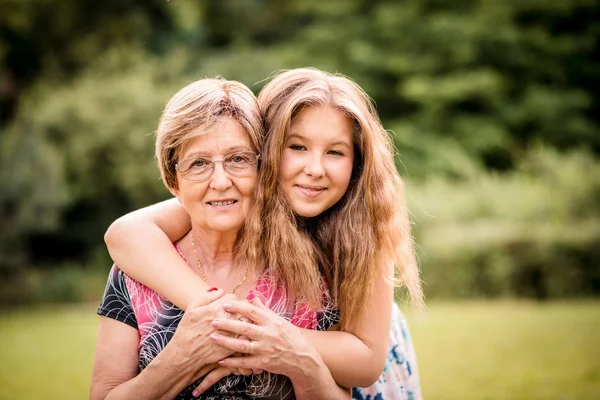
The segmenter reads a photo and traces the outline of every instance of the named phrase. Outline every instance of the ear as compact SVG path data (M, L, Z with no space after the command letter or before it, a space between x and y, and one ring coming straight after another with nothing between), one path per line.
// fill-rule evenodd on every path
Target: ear
M169 188L170 193L175 197L176 197L181 204L182 204L182 200L180 196L180 191L176 188Z

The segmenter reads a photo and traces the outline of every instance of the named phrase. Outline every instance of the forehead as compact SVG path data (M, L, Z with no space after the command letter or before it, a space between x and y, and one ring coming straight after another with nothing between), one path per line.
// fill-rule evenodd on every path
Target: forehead
M251 151L255 150L250 137L244 128L234 119L229 118L212 125L208 129L204 127L199 127L191 133L194 137L184 145L180 154L182 159L192 154L199 153L210 155L221 155L228 152L233 149L238 150L246 149Z
M292 121L290 127L290 135L300 135L307 139L328 141L333 140L340 140L352 143L353 139L353 129L351 119L344 113L335 107L329 106L311 106L303 109Z

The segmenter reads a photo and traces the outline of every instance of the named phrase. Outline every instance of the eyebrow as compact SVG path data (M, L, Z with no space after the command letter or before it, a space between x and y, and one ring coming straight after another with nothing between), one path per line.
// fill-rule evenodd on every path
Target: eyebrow
M353 148L350 144L345 141L337 141L327 144L330 146L340 145L349 148ZM307 138L297 133L290 133L288 136L287 140L294 138L296 138L309 141Z
M240 146L234 146L230 147L224 151L224 154L228 154L236 152L245 151L252 151L251 149L246 146L242 145ZM209 157L213 155L208 152L204 151L197 151L186 155L183 159L200 156L203 157Z

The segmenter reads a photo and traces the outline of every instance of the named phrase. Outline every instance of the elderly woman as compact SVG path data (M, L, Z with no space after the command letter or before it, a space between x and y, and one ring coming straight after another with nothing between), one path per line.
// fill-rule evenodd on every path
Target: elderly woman
M191 220L191 230L174 245L180 256L205 279L210 276L211 284L229 290L215 289L197 298L184 312L157 293L126 275L116 265L112 268L104 296L98 312L101 316L91 387L91 399L170 398L192 398L200 378L233 352L211 340L215 332L212 321L218 318L227 319L223 306L237 297L244 298L277 296L258 274L257 266L237 262L236 243L243 235L242 228L252 203L252 194L257 181L257 170L260 156L257 151L262 145L262 122L254 95L241 83L215 79L206 79L190 84L175 95L166 106L158 127L156 150L164 183L181 204ZM205 399L292 398L349 398L349 392L337 386L314 348L300 335L288 338L296 351L293 357L283 354L277 365L289 378L267 372L245 376L230 375L220 381L204 394ZM286 317L306 316L304 307L285 307ZM308 320L306 327L315 327L316 317ZM296 366L300 353L302 369ZM253 349L251 344L245 351L251 355Z

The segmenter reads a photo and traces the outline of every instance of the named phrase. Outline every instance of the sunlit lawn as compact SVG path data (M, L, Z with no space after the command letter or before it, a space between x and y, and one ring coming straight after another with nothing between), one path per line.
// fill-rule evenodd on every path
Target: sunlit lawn
M409 315L413 338L416 344L425 399L600 399L600 302L557 302L545 304L522 302L468 302L462 303L432 302L425 321L421 322ZM87 397L98 317L92 308L86 306L62 307L0 313L0 399L28 398L33 399L82 399Z
M88 392L98 319L93 309L88 306L64 306L56 308L48 308L32 310L22 310L17 312L0 314L0 400L17 398L38 399L84 399L88 397Z
M557 302L544 304L521 302L436 303L432 302L425 322L421 323L408 316L417 352L424 395L427 399L600 399L600 302Z

